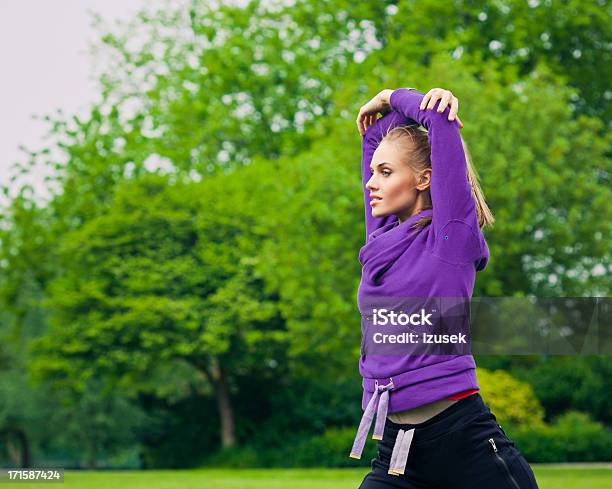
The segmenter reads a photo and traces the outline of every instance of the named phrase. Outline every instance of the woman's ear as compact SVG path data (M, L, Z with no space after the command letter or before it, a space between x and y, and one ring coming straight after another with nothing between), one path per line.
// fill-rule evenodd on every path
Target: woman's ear
M432 169L426 169L421 172L418 178L417 183L417 189L421 191L426 190L430 185Z

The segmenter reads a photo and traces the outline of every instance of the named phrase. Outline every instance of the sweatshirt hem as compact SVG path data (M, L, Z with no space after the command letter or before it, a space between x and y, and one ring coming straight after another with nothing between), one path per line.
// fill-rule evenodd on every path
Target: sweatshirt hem
M418 407L447 398L459 392L474 389L480 389L476 377L475 368L468 368L443 376L424 380L414 384L396 388L389 391L389 401L388 412L393 413ZM373 393L364 387L362 395L362 409L365 409Z

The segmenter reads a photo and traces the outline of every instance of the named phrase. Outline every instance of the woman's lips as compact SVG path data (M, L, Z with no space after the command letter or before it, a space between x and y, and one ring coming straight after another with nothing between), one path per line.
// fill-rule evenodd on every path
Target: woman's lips
M374 197L375 198L371 198L370 203L371 207L372 206L378 203L382 200L382 198Z

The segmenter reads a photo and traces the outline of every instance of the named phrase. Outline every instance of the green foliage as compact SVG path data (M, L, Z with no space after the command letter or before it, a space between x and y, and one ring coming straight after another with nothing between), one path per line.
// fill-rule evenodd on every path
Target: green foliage
M58 430L52 425L48 425L48 421L61 406L53 392L47 386L37 387L32 385L25 369L27 362L27 357L21 354L23 347L21 338L16 338L10 334L11 322L8 315L0 313L0 459L6 457L5 448L11 443L15 448L11 456L11 461L20 467L22 463L30 463L26 454L36 450L41 443L58 434Z
M283 6L278 2L250 2L243 8L188 0L171 8L167 6L139 14L137 21L114 32L105 32L103 51L111 63L122 68L105 71L102 82L110 104L118 92L122 94L120 106L137 103L142 109L127 121L131 127L142 127L142 134L134 133L126 141L126 149L147 143L149 151L170 159L177 170L195 170L203 175L249 163L255 154L272 159L285 154L295 154L308 147L311 137L307 130L330 111L334 90L350 67L355 52L367 54L376 48L368 40L374 29L366 19L377 19L383 12L383 5L372 3L300 1L290 6ZM146 81L146 90L131 83L134 78ZM141 44L129 43L132 37L142 37L146 40ZM143 162L135 161L136 168L140 168Z
M140 404L147 410L153 421L141 435L138 446L140 462L139 468L163 468L167 469L192 468L198 465L202 456L207 455L219 444L218 422L215 421L216 401L210 396L183 396L179 399L172 399L160 393L155 395L145 394L140 394ZM158 382L165 380L172 382L171 378L155 377ZM205 422L196 421L202 418L202 413L206 413Z
M50 287L46 304L53 313L51 334L34 342L39 355L31 368L43 377L57 376L70 382L78 391L85 380L96 373L109 374L133 386L145 381L159 362L174 362L182 360L206 371L209 358L229 353L228 362L236 361L244 368L255 367L257 360L283 338L279 323L274 323L275 305L260 294L258 278L249 273L249 256L257 247L248 219L241 219L235 207L240 201L230 197L231 187L225 186L226 199L218 199L210 192L199 192L199 185L171 185L166 177L148 176L123 185L106 214L90 221L79 229L64 236L58 247L58 271ZM236 192L244 191L244 180L234 180ZM242 348L250 348L250 354L239 354ZM259 341L266 346L255 349ZM237 338L239 345L231 345Z
M355 438L356 428L328 428L323 434L302 440L295 445L295 451L291 461L285 461L284 463L295 467L302 466L306 467L313 466L326 466L347 467L362 466L376 456L376 441L369 439L363 452L361 460L357 460L347 457ZM278 462L282 462L279 458Z
M612 461L612 430L597 422L593 421L586 413L570 410L561 415L551 425L517 428L505 428L508 433L524 455L531 462L579 462Z
M303 378L288 377L278 379L273 383L261 384L251 377L240 378L235 398L239 432L241 443L263 447L283 447L288 433L301 438L323 433L328 427L341 426L357 427L362 415L360 400L362 393L358 373L350 372L354 374L347 378L330 378L310 376ZM244 399L250 400L245 404Z
M280 307L292 339L288 353L292 358L301 359L296 366L301 375L316 368L320 376L324 371L337 372L354 365L359 352L359 328L353 304L359 275L359 264L355 256L363 241L364 232L361 224L363 209L359 180L357 137L343 122L339 129L330 136L316 143L311 151L294 158L283 158L274 164L263 166L272 176L273 185L265 195L261 217L269 236L262 249L258 268L270 289L278 293Z
M608 425L612 419L610 404L612 358L605 356L543 356L539 355L523 356L475 356L478 367L490 370L504 370L520 381L530 384L545 410L545 420L549 422L568 410L575 409L587 413L594 419Z
M504 371L496 371L492 372L482 368L477 368L477 377L483 399L494 413L500 424L509 423L518 426L527 426L531 428L537 427L543 424L544 411L538 399L535 395L532 387L528 384L517 380Z
M330 427L321 434L313 436L306 433L285 433L282 444L246 444L239 448L220 451L204 460L205 466L232 467L342 467L363 466L376 456L376 443L368 439L361 460L357 461L349 458L347 454L353 442L356 428L342 428ZM569 410L552 424L524 424L520 426L510 423L504 424L503 429L530 463L551 463L607 461L612 460L612 436L609 428L591 420L587 414ZM287 457L287 446L291 451L291 457Z
M608 43L612 32L609 20L612 13L610 2L570 0L565 2L506 0L493 2L481 0L477 1L457 0L450 2L439 2L435 0L402 0L390 11L397 13L388 17L385 31L380 34L388 39L383 64L392 63L397 51L405 53L407 58L416 60L420 64L427 65L436 54L447 53L467 60L476 68L486 65L489 60L495 62L497 71L501 74L508 70L518 72L521 77L528 77L540 64L545 63L570 86L578 89L571 103L582 114L598 117L610 124L609 80L612 76L612 65Z
M88 379L83 392L75 396L68 394L64 396L62 407L47 421L53 423L58 429L47 448L51 453L58 450L70 452L84 467L95 468L101 455L117 454L126 449L137 445L143 434L155 429L155 420L150 417L130 398L130 393L116 389L108 391L105 379Z
M15 335L9 315L0 318L0 340L1 350L7 362L0 371L0 458L3 454L3 447L12 442L23 458L28 451L31 459L25 462L30 464L41 457L65 457L82 462L82 466L95 467L101 454L113 454L133 445L141 438L141 430L152 431L152 422L126 394L116 389L111 392L104 392L104 386L100 379L90 379L83 394L76 396L65 390L54 389L50 383L34 383L26 368L31 361L26 349L30 339L27 335L36 335L37 318L32 310L20 335ZM17 432L22 436L13 440Z
M355 428L337 428L333 427L318 435L298 434L286 433L282 445L255 446L250 445L228 450L221 450L204 461L205 466L229 467L362 467L377 455L376 442L371 439L367 442L360 460L353 459L348 456L355 437ZM291 457L287 456L288 446L291 451Z
M545 408L547 420L557 417L567 410L575 409L588 413L591 417L608 425L612 424L612 404L609 399L612 391L612 359L607 356L554 356L540 358L527 368L516 367L512 368L513 376L531 384Z

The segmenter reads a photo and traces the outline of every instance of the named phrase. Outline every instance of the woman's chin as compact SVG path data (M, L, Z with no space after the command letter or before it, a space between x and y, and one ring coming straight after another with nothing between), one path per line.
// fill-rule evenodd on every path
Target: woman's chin
M373 208L372 211L372 217L384 217L388 215L388 213L381 210L377 208ZM377 205L376 207L378 207Z

